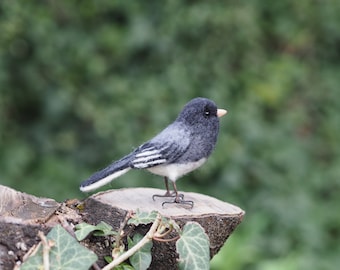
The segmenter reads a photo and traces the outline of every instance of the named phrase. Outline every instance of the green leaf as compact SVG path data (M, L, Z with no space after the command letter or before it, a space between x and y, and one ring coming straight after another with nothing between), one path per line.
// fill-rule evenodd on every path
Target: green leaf
M110 256L104 256L104 259L108 264L112 262L113 260L114 259Z
M164 220L164 219L161 220L165 223L166 221L169 225L171 227L177 232L179 232L177 233L181 232L181 228L180 227L173 219L169 219L165 221Z
M76 229L75 234L78 241L80 241L84 239L92 232L94 232L94 235L97 236L116 235L118 233L112 230L114 228L108 224L102 221L100 223L95 226L90 224L84 223L77 224L75 227Z
M135 270L132 266L126 263L123 263L119 265L114 268L114 270Z
M59 269L68 270L77 269L81 270L89 269L90 266L97 260L97 256L91 251L90 251L81 245L64 229L59 225L58 225L50 231L46 237L48 241L50 241L54 243L49 252L49 256L50 270L61 270ZM41 246L35 255L31 257L22 265L21 270L30 270L43 269L42 246Z
M146 270L150 266L152 258L151 253L151 249L153 245L152 241L150 241L145 244L145 245L129 258L129 260L134 269L139 270ZM135 234L132 241L132 238L128 238L128 245L129 249L131 248L139 242L143 237L143 236L139 234Z
M176 248L179 255L179 269L184 270L200 270L209 269L210 256L209 243L209 239L204 230L198 223L194 222L188 222L184 227L180 239L176 243Z
M117 232L113 231L113 227L103 221L100 222L100 223L95 226L96 227L96 231L94 233L95 236L102 236L113 235L117 235Z
M136 225L143 224L148 224L154 222L157 216L157 211L147 212L140 212L138 208L136 212L128 221L128 224L132 224L138 226Z
M79 241L81 241L87 237L92 231L96 230L96 226L90 224L84 223L80 223L75 226L76 231L75 232L76 239Z

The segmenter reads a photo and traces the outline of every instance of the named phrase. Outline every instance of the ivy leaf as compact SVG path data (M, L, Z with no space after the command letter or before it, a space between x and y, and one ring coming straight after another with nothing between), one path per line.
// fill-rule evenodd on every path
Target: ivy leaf
M145 244L145 245L129 258L129 260L134 269L139 270L146 270L150 266L152 259L151 253L151 249L153 245L152 241L149 242ZM136 234L133 236L133 240L130 238L128 238L128 245L129 249L130 249L140 241L144 237L140 234Z
M94 232L94 235L97 236L116 235L118 233L112 230L114 228L108 224L102 221L99 224L95 225L96 226L86 223L81 223L76 225L75 228L76 229L75 234L78 241L82 241L84 239L92 232Z
M49 252L49 258L50 270L55 270L59 269L68 270L76 269L83 270L87 269L99 258L91 251L90 251L81 245L64 229L59 225L57 225L50 231L46 237L48 242L54 243ZM28 259L21 267L22 270L30 270L43 269L42 247L41 245L36 254Z
M165 221L163 220L162 219L163 223L166 223L167 222L171 228L175 230L176 232L180 233L181 231L181 229L179 225L172 219L169 219Z
M131 265L124 263L123 263L119 265L114 268L114 270L135 270Z
M95 226L96 227L96 231L94 233L95 236L102 236L113 235L117 235L117 232L113 231L113 230L112 226L108 224L103 221L100 222L100 223Z
M147 225L145 224L153 223L155 220L157 216L157 211L147 212L140 212L138 208L136 212L128 221L128 224L132 224L138 226L136 225L142 224Z
M76 239L79 241L81 241L87 237L92 231L96 230L96 226L90 224L84 223L80 223L75 226L76 231L75 232Z
M110 256L105 256L103 257L104 259L108 264L112 262L113 260L114 259Z
M200 270L209 269L210 256L209 243L209 239L204 230L198 223L194 222L188 222L184 227L180 239L176 243L176 248L179 255L179 269L184 270Z

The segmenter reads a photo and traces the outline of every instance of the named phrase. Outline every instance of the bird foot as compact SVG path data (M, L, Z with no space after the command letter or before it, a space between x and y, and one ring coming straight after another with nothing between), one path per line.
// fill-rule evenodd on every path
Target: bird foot
M171 192L166 192L164 195L156 194L152 196L152 198L154 202L156 197L161 198L174 198L174 197L176 198L176 194L175 192L169 193ZM184 198L184 194L178 194L178 196L182 201ZM176 199L174 200L176 201Z
M194 202L190 200L184 200L184 196L183 194L179 194L183 196L180 196L176 197L174 201L166 201L162 203L162 206L163 208L165 204L176 204L180 205L187 206L191 209L193 208L194 204Z

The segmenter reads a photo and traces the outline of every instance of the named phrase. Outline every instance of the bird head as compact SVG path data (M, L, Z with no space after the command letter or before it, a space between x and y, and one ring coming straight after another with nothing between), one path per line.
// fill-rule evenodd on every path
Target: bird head
M219 117L221 117L227 113L227 111L223 109L218 109L215 103L211 100L204 98L199 97L193 99L186 104L183 109L180 113L177 119L178 121L182 121L187 123L191 125L199 124L206 125L206 123L219 123Z

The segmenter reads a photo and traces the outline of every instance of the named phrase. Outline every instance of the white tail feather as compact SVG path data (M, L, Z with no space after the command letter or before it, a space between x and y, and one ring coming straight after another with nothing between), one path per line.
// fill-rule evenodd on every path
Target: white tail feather
M81 186L80 189L83 192L88 192L99 188L110 182L114 179L124 174L130 170L131 168L129 167L122 170L118 171L103 178L89 185L85 186Z

